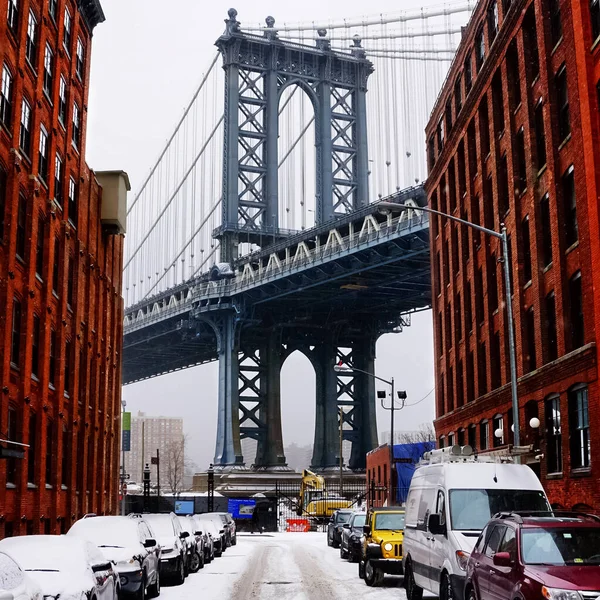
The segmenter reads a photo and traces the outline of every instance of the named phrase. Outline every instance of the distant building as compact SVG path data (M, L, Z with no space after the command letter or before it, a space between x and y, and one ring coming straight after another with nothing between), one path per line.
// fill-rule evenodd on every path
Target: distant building
M152 485L157 485L157 469L152 463L151 458L156 456L158 448L160 455L161 489L167 492L167 462L174 459L170 449L171 444L181 444L184 438L182 418L168 417L156 417L148 416L142 412L138 412L137 416L132 415L131 424L131 451L125 453L125 469L132 482L141 485L143 469L147 463L150 467ZM181 454L181 467L183 472L184 456Z
M87 513L113 514L118 508L119 438L123 307L122 294L123 238L128 180L124 172L94 172L85 162L92 32L105 19L99 0L12 0L0 3L0 439L27 444L24 460L13 456L0 461L0 537L25 534L66 533L72 522ZM1 442L0 457L16 448Z
M504 223L508 232L515 324L521 444L534 446L526 460L539 475L552 503L568 509L600 510L600 399L598 394L597 347L600 322L600 233L599 223L600 147L600 2L574 0L481 0L472 15L426 129L429 176L426 185L430 207L499 232ZM430 224L436 385L436 428L439 446L470 444L481 451L505 447L513 441L505 288L498 240L441 217L433 217Z

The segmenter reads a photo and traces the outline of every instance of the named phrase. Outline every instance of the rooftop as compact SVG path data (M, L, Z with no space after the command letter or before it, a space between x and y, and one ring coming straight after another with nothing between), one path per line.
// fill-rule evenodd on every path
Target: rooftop
M106 20L102 7L99 0L77 0L78 7L91 34L95 27Z

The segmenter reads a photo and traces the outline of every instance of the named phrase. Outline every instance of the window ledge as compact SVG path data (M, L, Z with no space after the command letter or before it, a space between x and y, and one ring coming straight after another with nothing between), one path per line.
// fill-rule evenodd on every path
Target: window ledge
M532 286L532 281L530 278L529 280L523 287L524 291Z
M522 100L515 108L513 111L513 115L517 115L515 114L520 110L522 105Z
M546 475L546 479L549 480L555 480L562 479L563 477L563 473L561 472L557 472L553 473L549 473Z
M571 139L572 135L570 132L563 140L558 147L558 151L560 152L563 148L565 146L566 146Z
M591 467L584 467L580 468L572 469L570 475L574 478L587 477L591 476Z
M51 98L50 92L45 89L43 89L43 94L45 98L51 107L54 107L53 102Z
M540 76L539 71L534 78L532 82L530 87L533 88L538 81L540 80Z
M545 163L538 171L537 173L537 177L538 179L544 174L547 169L547 163Z
M34 490L34 489L38 489L38 486L36 484L28 482L27 485L27 489Z
M48 387L49 387L50 390L55 391L56 389L54 385L55 384L49 383Z
M39 383L40 381L40 380L36 374L32 373L31 375L31 379L34 381Z
M36 272L35 276L37 281L43 284L43 279L40 274Z
M56 300L60 300L59 299L58 293L54 290L52 290L52 294Z
M62 484L61 486L61 490L63 491L67 491L68 489L68 487L66 485Z
M563 36L561 34L561 36L554 46L551 52L551 55L553 55L561 44L563 40Z
M70 396L68 391L66 390L64 390L63 395L64 398L69 399L70 399Z
M569 254L579 246L579 240L578 240L575 242L565 250L565 255Z
M7 482L6 485L6 489L11 490L15 490L17 488L16 484Z
M591 48L591 52L594 52L600 45L600 34L595 40L592 45Z
M53 486L50 484L46 483L45 485L45 489L48 490L53 490Z
M11 360L10 365L11 369L15 371L20 372L20 367L12 361Z
M16 259L23 267L25 264L25 260L18 254L16 254Z
M543 274L547 273L552 267L553 266L553 262L550 262L543 270Z

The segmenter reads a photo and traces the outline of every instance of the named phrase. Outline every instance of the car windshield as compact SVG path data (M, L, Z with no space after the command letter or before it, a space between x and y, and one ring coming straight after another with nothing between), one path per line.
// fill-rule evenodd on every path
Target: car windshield
M366 515L356 515L352 523L352 527L357 528L362 528L365 524L366 519Z
M557 566L574 565L600 565L600 528L585 528L573 527L571 528L554 528L550 529L538 528L522 530L521 535L522 558L525 564L538 565L553 565Z
M152 529L158 536L163 537L167 537L175 535L172 521L170 516L154 515L144 515L145 519L149 522Z
M550 507L543 492L532 490L510 490L471 489L467 490L451 490L449 494L450 498L450 509L452 529L458 530L481 531L492 516L498 512L539 511L549 511Z
M75 535L88 539L100 548L125 548L139 544L137 523L130 519L108 516L110 517L95 517L81 520L75 523L69 532L69 535Z
M337 516L337 522L340 523L345 523L349 521L352 515L352 513L347 513L340 512Z
M375 524L375 530L403 530L405 523L405 513L381 513L376 515Z

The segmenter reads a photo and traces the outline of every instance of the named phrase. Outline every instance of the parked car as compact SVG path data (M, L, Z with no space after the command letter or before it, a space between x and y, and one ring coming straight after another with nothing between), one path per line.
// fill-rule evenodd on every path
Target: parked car
M203 520L212 522L216 530L215 535L219 535L219 554L215 554L220 557L227 547L227 535L225 526L220 516L214 513L204 513L197 516Z
M40 587L28 577L14 560L5 553L0 552L0 597L3 600L42 600L43 596Z
M468 600L512 600L519 597L528 600L580 600L600 597L600 518L576 513L557 512L551 513L498 514L488 523L479 538L468 560L465 596Z
M234 546L237 544L236 525L234 519L230 513L222 512L215 513L220 516L226 528L227 536L227 546Z
M444 600L463 599L467 560L482 530L493 515L500 511L521 510L550 510L549 504L539 479L527 465L509 463L498 457L473 456L471 447L457 447L430 451L416 468L411 481L406 503L406 524L403 543L405 582L408 600L420 600L425 589Z
M161 550L148 524L144 519L134 520L120 516L95 516L81 519L72 525L66 537L76 536L87 539L97 547L107 559L111 561L120 578L120 587L123 594L132 595L143 600L147 596L153 598L160 595L160 564Z
M363 531L362 551L359 563L359 575L368 586L379 586L383 581L385 574L399 575L403 574L402 551L402 546L404 534L405 518L405 512L403 508L397 507L374 507L367 512L366 521Z
M206 514L196 515L196 520L205 527L211 538L213 543L214 553L214 557L221 557L225 548L224 541L225 532L222 523L218 523L212 518Z
M355 512L351 517L349 522L343 524L342 531L342 535L340 545L340 558L344 559L348 559L352 562L356 562L360 560L362 548L363 529L366 519L366 513L362 512Z
M173 513L164 514L150 513L141 515L129 515L135 519L142 519L148 522L155 536L158 543L161 547L160 568L161 574L168 576L172 576L177 585L183 584L188 570L187 565L187 548L185 540L189 536L182 529L177 516Z
M349 521L354 511L347 509L340 509L335 511L329 519L327 531L327 545L331 547L338 548L340 545L343 525Z
M14 560L18 565L40 588L45 600L72 599L86 598L90 600L117 600L119 587L119 578L112 565L92 543L82 539L53 535L29 535L7 538L0 541L0 551Z
M188 569L190 573L195 573L200 569L204 567L205 560L204 545L204 541L202 535L195 535L196 531L194 521L188 516L177 516L183 532L188 534L185 540L187 551L187 559Z
M193 526L194 534L202 537L203 543L205 563L210 563L215 557L215 552L213 539L208 530L206 523L204 523L195 515L188 517L192 520Z

